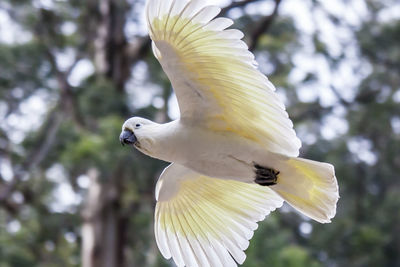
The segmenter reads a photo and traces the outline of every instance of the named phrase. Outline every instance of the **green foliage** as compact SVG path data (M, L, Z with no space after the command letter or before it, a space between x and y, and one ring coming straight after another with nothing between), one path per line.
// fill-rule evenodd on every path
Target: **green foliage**
M273 266L284 267L284 266L289 267L298 267L305 266L316 267L321 266L318 262L312 259L311 257L304 248L297 246L293 245L285 247L281 252L280 252L277 264Z
M40 1L6 0L4 6L11 8L12 20L32 36L25 42L0 45L0 167L5 168L2 162L9 162L15 174L20 176L11 195L0 203L0 267L52 266L81 266L82 225L86 219L84 212L89 189L82 177L94 169L99 173L99 184L104 189L100 199L103 203L100 219L106 222L112 218L118 222L119 256L124 259L120 266L170 266L171 261L165 261L157 250L153 233L154 187L158 176L167 163L149 158L129 147L121 147L118 139L123 121L133 115L162 120L168 117L168 100L172 93L170 84L157 61L146 49L132 56L125 52L137 49L134 43L143 36L128 36L129 28L138 28L138 18L129 16L143 12L133 9L141 7L142 1L126 1L120 6L112 5L107 26L101 24L104 15L97 1L54 1L51 7L38 7ZM357 266L400 266L400 179L400 124L400 79L400 21L395 19L383 22L377 19L379 12L393 4L391 0L380 1L367 0L368 14L357 27L346 25L339 16L320 9L322 1L310 1L310 11L326 12L326 18L336 27L344 27L354 38L344 44L338 56L331 56L329 43L317 31L309 36L309 44L302 43L307 34L300 30L294 17L278 15L267 32L260 37L255 53L262 69L286 98L289 114L294 120L296 129L304 140L301 156L331 163L335 166L341 194L336 215L331 224L322 225L305 219L286 206L268 216L256 232L247 251L246 267L270 266L279 267ZM309 69L297 81L290 78L296 68L295 56L304 49L325 60L333 73L342 64L351 64L345 55L349 46L354 46L355 54L351 60L359 65L359 86L338 88L331 104L323 103L320 96L309 102L301 102L299 88L315 85L321 78L317 70ZM17 118L30 96L44 96L49 100L46 114L38 125L25 135L21 143L12 137L17 130L15 126L26 122ZM51 54L63 53L70 48L75 53L63 57L90 60L96 71L75 87L68 84L69 73L64 69L60 70ZM237 22L248 38L262 17L258 15L247 15L244 7ZM322 132L330 116L338 116L349 128L329 138ZM138 108L136 99L132 100L127 92L133 89L150 98L161 97L166 103L158 109L150 102ZM69 187L76 202L63 207L57 201L65 196L57 191L60 186ZM146 66L146 71L133 83L137 88L126 88L132 84L127 82L138 61ZM8 172L0 172L0 195L11 182L1 175ZM41 155L44 143L47 150L43 159L36 164L36 155ZM105 57L106 66L104 71L99 67L101 55ZM159 90L148 90L148 84L159 84ZM54 140L49 135L50 129L56 129ZM103 29L114 34L101 36ZM66 32L66 25L73 29ZM349 91L350 97L342 97ZM332 130L337 125L329 125Z
M20 101L30 95L33 91L45 86L44 82L49 75L49 66L46 66L40 59L44 54L43 46L39 43L35 42L13 46L0 44L0 66L1 70L0 83L0 95L2 99L13 98L18 98L14 101ZM18 87L21 92L17 97L11 93ZM37 55L37 57L33 57L30 55Z
M126 96L120 92L117 91L115 87L110 80L105 79L104 77L93 76L88 78L82 86L78 90L78 104L80 112L83 113L83 117L93 120L114 114L120 115L129 113L126 104ZM95 103L95 105L89 105L86 103ZM103 92L100 95L99 92ZM119 129L121 126L119 124Z

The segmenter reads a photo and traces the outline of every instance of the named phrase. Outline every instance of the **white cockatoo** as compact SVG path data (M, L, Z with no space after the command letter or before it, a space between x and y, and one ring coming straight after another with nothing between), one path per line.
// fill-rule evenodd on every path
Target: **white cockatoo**
M147 0L147 20L154 53L170 80L177 96L181 118L168 123L160 124L138 117L129 118L123 125L120 139L123 144L131 144L146 155L172 163L162 173L156 185L155 234L158 247L165 258L172 258L178 266L236 266L243 263L246 256L244 252L247 248L259 221L286 202L299 212L321 223L327 223L335 216L338 197L338 186L333 166L329 164L298 158L301 142L296 136L292 123L272 84L258 69L253 55L242 40L243 32L233 29L226 29L234 23L228 18L215 18L221 9L215 6L208 6L204 0Z

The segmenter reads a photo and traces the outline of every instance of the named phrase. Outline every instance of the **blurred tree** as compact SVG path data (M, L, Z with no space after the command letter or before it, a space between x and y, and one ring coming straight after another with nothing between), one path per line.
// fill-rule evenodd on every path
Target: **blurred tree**
M20 0L2 0L0 7L0 267L49 266L119 267L124 266L170 266L158 253L153 234L154 185L165 164L118 145L118 137L123 121L134 114L163 122L175 117L172 88L152 54L143 19L144 0L92 0L88 1ZM227 3L222 13L237 20L235 26L244 31L250 48L255 52L261 70L269 76L286 102L297 131L303 141L302 155L312 159L330 162L335 165L341 193L337 215L330 225L320 225L297 215L287 206L269 216L256 232L247 252L248 256L244 266L400 266L400 183L398 177L400 170L400 19L390 11L400 6L395 0L336 1L247 0Z

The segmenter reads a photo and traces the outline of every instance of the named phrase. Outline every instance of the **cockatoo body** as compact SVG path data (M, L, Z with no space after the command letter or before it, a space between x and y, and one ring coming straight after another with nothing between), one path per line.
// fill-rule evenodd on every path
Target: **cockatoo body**
M243 35L240 31L227 29L233 22L225 18L212 19L220 12L220 8L206 5L204 0L149 0L147 4L147 18L154 53L170 80L177 96L181 115L179 119L165 124L160 124L135 116L124 123L120 139L123 144L131 144L146 155L172 163L160 176L156 186L155 234L158 247L165 258L173 258L177 266L235 266L244 262L246 249L259 221L286 202L303 214L322 223L329 222L335 214L338 197L338 187L333 166L329 164L298 158L301 142L296 136L283 104L274 91L274 87L265 76L258 71L253 56L241 40Z

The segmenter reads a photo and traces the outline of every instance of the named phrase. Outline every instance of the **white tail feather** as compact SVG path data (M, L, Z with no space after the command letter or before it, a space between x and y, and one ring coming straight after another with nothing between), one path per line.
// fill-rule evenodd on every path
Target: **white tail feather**
M337 180L336 179L333 166L329 164L300 158L290 158L287 162L287 168L279 174L277 184L270 187L298 211L315 220L322 223L327 223L336 215L336 204L339 197Z

